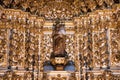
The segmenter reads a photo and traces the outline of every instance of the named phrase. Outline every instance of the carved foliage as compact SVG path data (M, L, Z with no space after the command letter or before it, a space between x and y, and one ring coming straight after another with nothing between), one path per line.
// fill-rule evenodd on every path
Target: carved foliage
M112 53L111 58L111 62L112 66L119 65L120 59L119 55L120 57L120 42L119 44L120 38L120 33L119 29L115 29L110 31L111 37L110 35L111 39L111 55Z
M41 57L44 59L47 55L47 54L51 54L53 51L53 47L52 49L53 45L52 41L53 43L52 38L52 34L44 34L43 36L42 45L42 49L44 56L45 57Z
M4 65L2 64L5 63L5 60L7 56L7 29L0 29L0 66Z
M39 36L31 31L30 29L27 29L26 32L25 47L26 55L25 53L26 59L25 60L26 68L33 68L38 69L38 63L39 55L38 57L39 47Z
M22 31L15 29L11 29L9 32L10 36L9 37L10 42L9 43L9 57L10 65L13 66L24 66L24 59L25 55L24 48L24 35Z

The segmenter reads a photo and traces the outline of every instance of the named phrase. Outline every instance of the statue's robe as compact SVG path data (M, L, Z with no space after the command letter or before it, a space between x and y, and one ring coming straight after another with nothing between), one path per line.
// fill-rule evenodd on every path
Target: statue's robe
M54 55L58 57L63 56L64 56L65 52L65 33L64 26L62 25L57 25L54 30L53 33L53 51Z

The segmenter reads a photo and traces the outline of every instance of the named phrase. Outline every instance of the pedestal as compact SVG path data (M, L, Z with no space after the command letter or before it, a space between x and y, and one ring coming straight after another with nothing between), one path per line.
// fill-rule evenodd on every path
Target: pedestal
M54 57L56 58L52 59L51 63L52 61L52 63L55 67L57 71L63 71L64 69L64 67L66 63L66 59L63 57Z

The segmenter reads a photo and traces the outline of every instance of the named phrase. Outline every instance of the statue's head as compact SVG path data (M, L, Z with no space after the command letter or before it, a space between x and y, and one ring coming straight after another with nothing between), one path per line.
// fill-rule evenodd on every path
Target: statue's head
M60 18L56 18L55 23L58 24L60 23Z

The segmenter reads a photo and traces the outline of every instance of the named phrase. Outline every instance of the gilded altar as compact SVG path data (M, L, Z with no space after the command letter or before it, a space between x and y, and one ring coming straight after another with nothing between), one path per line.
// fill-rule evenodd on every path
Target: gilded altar
M39 4L37 5L36 1L38 2L39 0L33 0L34 3L33 6L27 4L22 0L10 0L13 1L9 3L9 0L2 0L3 4L0 3L3 6L0 6L0 80L50 80L48 79L55 80L111 80L119 80L120 78L120 26L120 4L115 4L109 0L94 0L93 6L89 5L92 4L87 0L83 0L89 4L87 10L85 4L85 3L80 0L73 0L73 3L67 2L70 0L54 0L51 2L48 1L49 6L45 7L46 3L47 0L41 0L44 2L40 2L42 7L38 8ZM61 41L59 42L59 39L53 40L53 26L55 22L56 16L62 19L65 26L64 26L66 34L63 39L63 35L58 35ZM53 10L49 9L49 8L53 2L60 4L60 8L56 5L52 5ZM68 7L62 8L68 5L72 4L76 8ZM54 42L64 43L55 45L53 50L53 44ZM22 1L19 9L17 3L17 2ZM50 58L52 53L55 53L54 58ZM65 53L66 57L62 55L55 55L57 54ZM32 3L31 0L27 0L28 3ZM15 3L17 5L10 6ZM47 9L49 11L43 11ZM59 50L59 45L61 46ZM82 11L75 11L80 10ZM77 5L82 5L80 6Z

